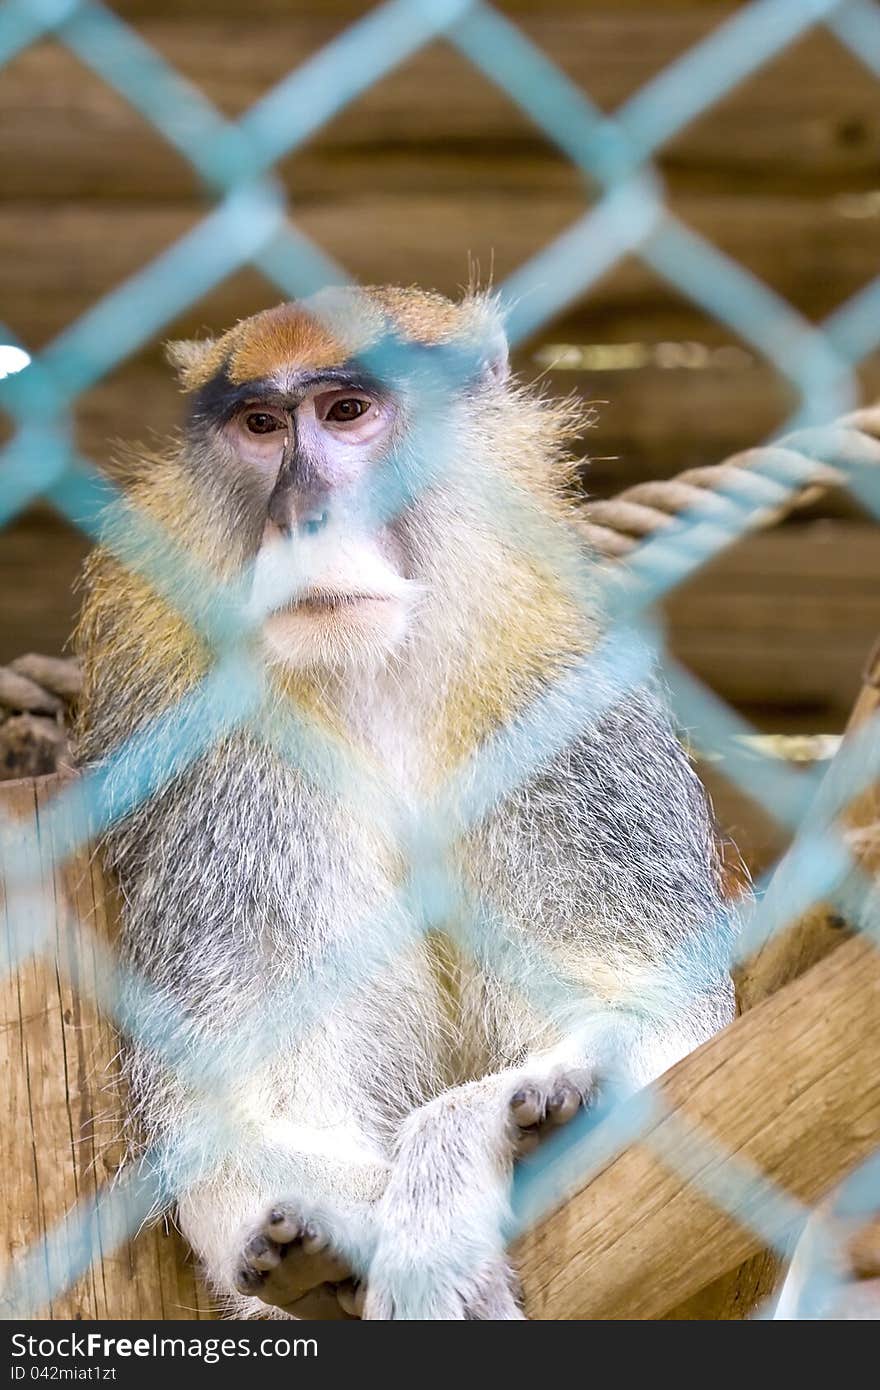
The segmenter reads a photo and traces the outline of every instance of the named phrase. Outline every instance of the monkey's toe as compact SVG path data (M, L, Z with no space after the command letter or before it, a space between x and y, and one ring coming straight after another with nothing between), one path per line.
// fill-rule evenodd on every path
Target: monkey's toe
M549 1078L524 1083L513 1094L510 1101L510 1113L514 1126L514 1145L517 1156L532 1152L547 1134L570 1121L581 1109L589 1106L594 1098L595 1086L593 1077L586 1072L572 1071Z
M300 1318L323 1320L361 1316L365 1293L354 1278L348 1260L334 1245L330 1233L322 1223L302 1218L291 1206L279 1205L271 1209L244 1245L235 1282L238 1291Z

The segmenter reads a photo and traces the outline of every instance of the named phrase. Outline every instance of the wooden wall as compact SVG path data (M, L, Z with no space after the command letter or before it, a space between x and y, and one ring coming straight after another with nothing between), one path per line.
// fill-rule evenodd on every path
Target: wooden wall
M446 44L436 42L355 102L280 166L298 224L361 280L417 281L450 292L468 280L470 262L499 281L580 215L591 199L579 176L513 105ZM674 213L773 286L807 317L818 321L880 271L880 85L829 34L817 29L699 119L665 149L659 163ZM196 223L206 206L198 178L126 102L49 39L20 55L0 76L0 318L30 348L39 348L95 300ZM859 515L837 505L803 526L754 540L681 593L670 607L673 644L698 672L768 727L838 727L851 701L861 661L880 625L880 546ZM629 257L517 353L517 367L528 377L544 371L548 345L645 343L649 363L633 370L548 371L547 386L602 402L588 444L587 488L602 496L634 481L721 458L780 427L793 401L762 359ZM340 0L254 0L244 9L232 0L118 0L116 8L225 113L234 117L369 6ZM499 6L608 111L738 8L708 0L507 0ZM8 601L0 629L0 661L30 647L58 650L72 622L70 584L84 547L37 508L1 539L0 581ZM174 424L181 405L154 342L84 397L78 412L80 443L95 459L106 457L111 438L138 438ZM169 324L169 337L218 328L279 298L256 272L245 270ZM734 362L691 351L702 367L658 365L655 345L664 342L746 347ZM880 395L880 354L861 373L865 398Z

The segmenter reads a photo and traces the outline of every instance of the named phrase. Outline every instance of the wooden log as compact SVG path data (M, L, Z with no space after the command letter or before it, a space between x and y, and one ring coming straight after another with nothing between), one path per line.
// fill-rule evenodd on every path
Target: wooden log
M719 1149L756 1168L802 1202L813 1203L876 1147L880 1136L880 1070L877 1066L876 1033L880 1010L880 955L868 941L855 938L683 1060L658 1082L659 1092L679 1120L711 1138ZM760 1237L720 1210L656 1154L670 1150L694 1157L692 1148L674 1131L674 1121L661 1119L650 1124L643 1139L603 1166L590 1183L519 1240L516 1251L530 1317L542 1319L654 1319L760 1249ZM720 1176L721 1160L706 1156L699 1162L705 1180Z
M811 907L786 929L772 936L756 950L737 976L737 995L741 1010L752 1009L839 947L845 922L831 905L821 902ZM746 1318L774 1291L781 1274L781 1262L771 1250L763 1250L664 1315L672 1320L728 1320ZM841 827L848 827L847 841L863 872L874 878L880 873L880 837L876 828L880 819L880 798L876 784L851 801L841 816ZM880 713L880 646L876 647L865 665L862 686L847 724L846 735L849 739ZM777 875L769 890L786 892L784 871ZM826 790L835 784L836 760L825 777Z
M113 907L97 861L87 846L59 870L49 867L50 844L44 844L46 866L42 885L52 906L52 929L44 948L0 980L0 1074L4 1076L0 1152L5 1214L0 1259L6 1271L40 1240L56 1231L79 1203L85 1211L100 1193L106 1194L122 1158L120 1127L124 1102L115 1065L118 1043L113 1027L91 1001L101 970L89 932L102 944L113 938ZM35 1315L55 1319L200 1319L210 1316L210 1302L175 1231L163 1223L115 1246L98 1219L97 1242L102 1255L69 1289L50 1292ZM57 777L2 784L0 795L2 818L15 817L30 834L60 786ZM73 1230L60 1241L61 1260L79 1258ZM11 942L13 922L4 910L4 935ZM40 1264L31 1271L38 1291L42 1289ZM0 1310L4 1307L3 1277L0 1273ZM18 906L15 927L23 924Z

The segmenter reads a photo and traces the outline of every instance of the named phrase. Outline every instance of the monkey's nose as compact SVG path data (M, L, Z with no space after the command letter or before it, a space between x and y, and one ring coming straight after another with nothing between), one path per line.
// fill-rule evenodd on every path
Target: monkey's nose
M328 511L320 508L305 514L297 520L297 529L301 534L310 535L316 534L325 527L329 519Z

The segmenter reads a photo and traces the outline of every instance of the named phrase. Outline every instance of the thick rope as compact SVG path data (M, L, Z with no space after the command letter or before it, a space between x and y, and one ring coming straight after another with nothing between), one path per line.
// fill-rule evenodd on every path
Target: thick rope
M81 686L81 671L76 661L31 653L18 658L8 666L0 666L0 781L53 773L66 763L69 756L67 732L70 710L78 698Z
M638 483L607 500L590 502L579 529L600 555L610 558L624 558L646 537L674 525L677 516L698 509L701 516L724 524L725 515L740 517L744 507L749 509L749 530L770 526L828 490L847 485L846 463L880 468L880 404L843 417L832 427L798 431L769 446L739 452L720 464L689 469L670 479Z

